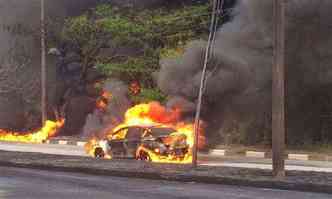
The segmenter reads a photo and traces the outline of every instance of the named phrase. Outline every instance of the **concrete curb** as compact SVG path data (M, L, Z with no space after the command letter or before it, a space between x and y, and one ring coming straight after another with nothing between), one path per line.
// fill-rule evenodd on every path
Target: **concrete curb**
M309 180L320 175L326 175L322 173L304 172L289 173L290 177L284 180L277 180L272 178L267 172L256 169L238 169L234 168L230 169L226 168L204 167L200 167L193 169L189 166L155 165L149 164L142 162L135 164L132 162L125 162L121 164L116 161L107 161L84 158L72 157L63 158L63 156L49 155L44 155L36 153L0 152L0 166L46 170L50 171L72 172L96 175L111 176L134 178L142 178L156 180L162 180L186 182L191 182L230 185L277 189L299 191L326 193L332 194L332 181L329 177L327 181L323 178L319 183ZM293 179L294 176L298 176L303 180ZM214 170L220 171L214 174Z
M214 149L210 150L208 154L210 155L217 156L226 156L226 150L217 149Z
M332 161L332 156L322 154L320 155L316 155L301 153L302 154L294 153L288 153L290 154L286 154L286 160L294 160L309 161L313 160L320 161ZM271 158L272 156L270 152L260 151L247 150L243 152L245 153L237 153L236 155L241 157L242 156L248 158L256 158L260 159L267 158ZM57 139L56 139L53 139L45 141L46 144L52 144L67 145L84 146L86 143L86 141L82 140ZM234 152L232 152L232 149L212 149L207 152L203 153L205 155L215 156L217 157L234 156Z
M291 160L299 160L308 161L309 159L309 155L307 154L288 154L288 159Z
M261 152L251 151L246 151L246 157L255 158L266 158L266 156L265 152Z
M79 146L83 146L88 142L82 141L78 141L62 140L53 139L45 141L46 144L64 145L72 145Z

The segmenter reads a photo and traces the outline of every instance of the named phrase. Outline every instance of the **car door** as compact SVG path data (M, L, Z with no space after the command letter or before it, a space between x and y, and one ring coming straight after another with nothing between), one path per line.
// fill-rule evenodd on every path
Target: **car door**
M110 151L113 158L125 158L127 155L127 148L125 143L126 137L122 138L122 136L126 135L128 131L128 128L124 128L120 130L119 130L116 135L122 135L118 137L114 136L115 138L109 141Z
M124 141L124 146L126 149L126 153L128 158L135 158L136 154L136 151L139 146L140 146L141 142L141 137L144 129L140 127L131 127L129 128L127 133L126 138Z

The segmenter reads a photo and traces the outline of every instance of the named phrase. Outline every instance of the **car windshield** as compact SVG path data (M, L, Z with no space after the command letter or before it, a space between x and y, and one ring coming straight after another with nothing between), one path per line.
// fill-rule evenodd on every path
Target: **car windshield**
M166 136L171 134L172 133L176 132L176 130L172 128L166 128L156 127L152 127L151 129L150 127L151 133L152 135L157 137L160 136Z
M131 127L126 127L119 130L112 135L113 139L125 139L123 138L132 139L139 139L142 137L148 136L150 135L154 137L167 136L171 134L172 133L176 132L176 130L172 128L158 127L153 126L151 127L129 126Z

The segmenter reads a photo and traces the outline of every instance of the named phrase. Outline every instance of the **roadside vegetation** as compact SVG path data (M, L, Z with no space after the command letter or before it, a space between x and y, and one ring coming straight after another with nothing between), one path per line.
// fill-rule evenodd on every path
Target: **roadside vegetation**
M176 9L161 8L154 10L143 10L138 12L134 10L123 9L106 4L100 5L96 8L80 16L67 19L61 34L61 38L79 55L82 64L81 77L84 80L90 68L94 68L103 75L103 80L110 78L117 78L127 83L136 82L141 86L141 92L130 97L135 103L144 102L155 100L163 102L167 97L156 86L153 80L153 73L159 69L159 62L161 58L174 57L180 56L183 52L184 45L189 41L203 37L207 34L210 8L209 3L201 5L184 6Z

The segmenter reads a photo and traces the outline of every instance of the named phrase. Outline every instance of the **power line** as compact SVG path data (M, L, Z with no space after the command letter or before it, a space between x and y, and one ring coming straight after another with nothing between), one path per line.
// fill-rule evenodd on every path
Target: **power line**
M222 15L220 16L226 16L222 13L224 12L222 8L223 3L224 5L224 0L219 0L217 3L217 14L218 16ZM216 21L214 25L214 35L212 41L213 39L212 45L213 43L212 50L214 50L214 45L216 36L215 32L216 33L218 26L220 17L217 17ZM213 52L212 53L213 55Z
M217 17L216 22L214 28L214 35L212 45L212 50L211 55L215 54L214 53L215 48L216 34L218 28L218 24L220 19L220 17ZM217 4L218 12L222 12L218 14L220 16L221 13L221 16L225 16L224 12L223 14L223 9L222 9L224 4L224 0L218 0L218 6ZM204 90L206 90L206 85L208 80L216 70L217 70L218 66L215 66L213 70L209 71L211 72L207 74L206 77L204 85Z

